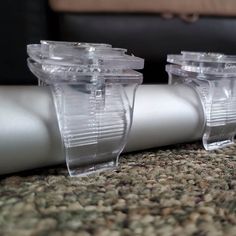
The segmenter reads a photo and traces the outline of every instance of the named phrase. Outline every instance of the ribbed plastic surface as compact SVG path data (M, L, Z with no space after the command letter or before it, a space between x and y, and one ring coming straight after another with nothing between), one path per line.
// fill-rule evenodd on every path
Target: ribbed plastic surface
M199 94L205 111L206 122L205 131L203 137L203 145L207 150L211 150L224 147L234 143L234 137L236 133L236 86L235 82L236 74L236 57L215 53L203 53L183 52L182 55L169 55L167 61L175 65L167 65L166 69L169 74L169 84L186 83L195 88Z
M29 56L28 63L30 69L39 79L40 86L50 85L53 93L62 140L65 150L68 169L71 176L87 174L95 171L99 171L117 166L119 154L123 149L127 139L131 124L135 91L137 86L142 80L142 75L130 68L142 69L143 65L143 60L139 58L125 54L126 49L114 49L109 45L101 44L97 44L54 42L42 41L40 45L28 45L28 52ZM132 96L127 95L127 90L132 90Z

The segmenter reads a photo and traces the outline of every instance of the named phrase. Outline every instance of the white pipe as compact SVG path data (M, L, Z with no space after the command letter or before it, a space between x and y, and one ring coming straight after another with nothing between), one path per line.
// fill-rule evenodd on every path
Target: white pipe
M63 150L61 143L54 105L51 94L49 89L45 87L27 86L2 86L0 89L0 174L3 174L57 164L65 162ZM187 142L201 139L205 123L204 114L200 100L194 89L184 85L173 86L167 85L141 85L137 91L136 96L132 127L128 142L124 151L127 152L140 150L178 143Z
M124 151L133 151L179 143L188 142L201 139L204 129L204 112L198 94L190 87L186 85L179 85L175 86L165 85L141 85L137 91L134 109L133 122L128 142Z

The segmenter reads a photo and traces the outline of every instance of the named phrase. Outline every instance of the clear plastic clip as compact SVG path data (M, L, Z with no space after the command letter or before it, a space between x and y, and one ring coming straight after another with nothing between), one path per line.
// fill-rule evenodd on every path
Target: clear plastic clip
M168 55L167 61L172 64L166 66L166 70L169 75L169 84L185 83L193 87L198 93L202 102L205 114L205 128L202 140L203 140L203 144L206 150L212 150L224 147L234 143L234 137L236 133L236 56L228 56L223 54L213 53L182 52L181 55Z
M38 77L40 86L50 86L53 96L58 119L58 122L64 147L68 169L71 176L82 175L115 167L118 163L118 158L126 143L128 134L131 126L135 91L137 87L142 81L142 74L135 71L132 69L142 69L144 65L144 60L133 56L127 55L125 49L112 48L111 45L103 44L73 43L67 42L41 41L41 44L28 45L27 50L29 56L28 61L28 65L31 71ZM130 97L130 89L133 93Z

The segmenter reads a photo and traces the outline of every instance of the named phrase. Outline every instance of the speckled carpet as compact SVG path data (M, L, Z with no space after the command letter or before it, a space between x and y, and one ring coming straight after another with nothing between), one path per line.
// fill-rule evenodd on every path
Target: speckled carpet
M142 235L148 236L157 235L186 235L205 236L236 235L236 145L225 149L212 152L205 152L200 144L190 144L186 145L180 145L127 155L123 155L120 159L120 166L116 171L112 171L81 178L68 178L65 167L50 168L33 171L11 176L2 176L0 182L0 235L19 236L29 235L36 236L55 236L94 235L101 236Z

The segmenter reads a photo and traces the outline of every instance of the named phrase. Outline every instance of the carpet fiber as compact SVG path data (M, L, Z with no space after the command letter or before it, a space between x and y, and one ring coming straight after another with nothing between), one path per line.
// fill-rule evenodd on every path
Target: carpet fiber
M67 178L67 171L64 166L55 168L48 168L15 175L1 177L0 184L0 235L19 236L26 235L39 236L37 235L67 236L82 235L86 236L93 235L101 236L138 235L150 236L155 235L187 235L204 236L236 235L236 145L225 149L212 152L205 152L199 143L195 144L180 145L121 156L119 168L115 171L110 171L81 178Z

